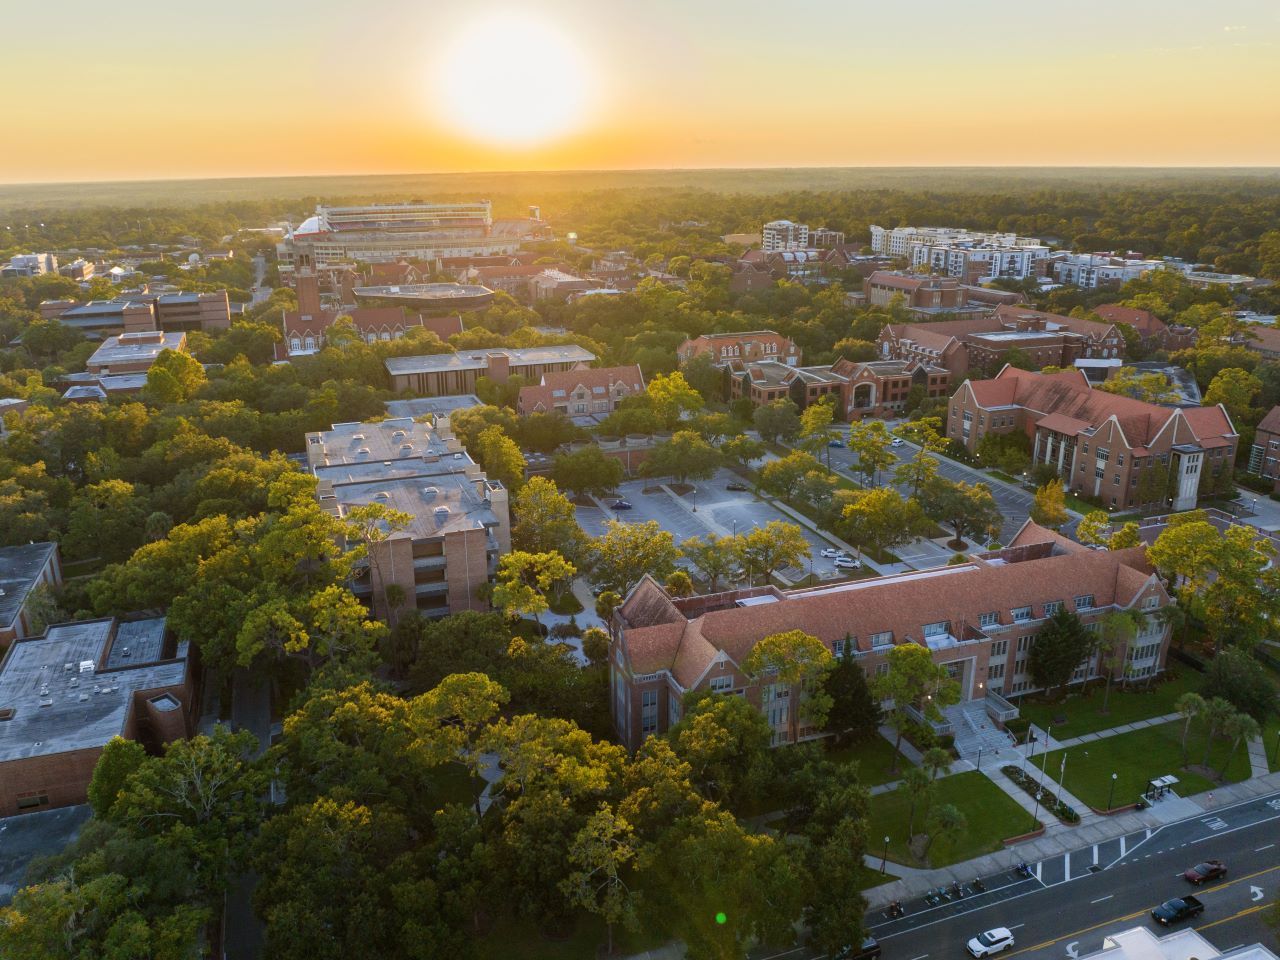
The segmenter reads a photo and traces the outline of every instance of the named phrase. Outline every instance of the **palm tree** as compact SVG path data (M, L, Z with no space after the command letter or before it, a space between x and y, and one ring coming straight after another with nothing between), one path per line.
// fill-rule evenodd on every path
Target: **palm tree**
M1191 722L1202 715L1206 709L1206 702L1200 694L1190 691L1181 695L1175 703L1175 707L1184 720L1184 726L1181 737L1182 767L1187 767L1187 751L1186 746Z
M1205 751L1201 766L1207 768L1209 756L1213 743L1219 732L1236 714L1235 708L1226 699L1219 697L1214 697L1209 700L1203 713L1203 718L1208 727Z
M931 774L931 779L936 780L940 774L945 774L950 772L952 758L950 753L945 749L940 747L933 747L926 751L921 758L921 766Z
M952 843L961 835L967 826L967 818L958 808L951 804L941 804L931 812L926 827L928 831L928 837L924 852L926 857L933 841L939 837L943 837Z
M925 768L914 766L906 771L903 777L902 784L910 799L908 839L914 835L914 819L918 804L923 799L927 799L933 792L933 783Z
M1232 738L1232 747L1226 756L1218 773L1218 779L1222 779L1225 774L1225 770L1235 755L1240 745L1243 740L1251 740L1259 736L1261 732L1260 724L1249 714L1242 712L1235 712L1222 726L1223 735Z

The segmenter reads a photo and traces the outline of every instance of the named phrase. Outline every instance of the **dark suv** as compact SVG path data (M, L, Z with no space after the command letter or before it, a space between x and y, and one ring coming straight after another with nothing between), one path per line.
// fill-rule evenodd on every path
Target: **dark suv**
M862 942L860 946L844 946L832 956L832 960L878 960L881 956L881 944L872 936L868 935Z

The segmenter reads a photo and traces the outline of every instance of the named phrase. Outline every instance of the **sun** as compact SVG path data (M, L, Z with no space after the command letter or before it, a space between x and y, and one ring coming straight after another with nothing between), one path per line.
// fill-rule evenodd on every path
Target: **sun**
M438 107L459 131L476 139L504 145L531 145L567 134L586 121L591 73L581 52L571 39L547 22L514 12L472 21L445 44L434 87Z

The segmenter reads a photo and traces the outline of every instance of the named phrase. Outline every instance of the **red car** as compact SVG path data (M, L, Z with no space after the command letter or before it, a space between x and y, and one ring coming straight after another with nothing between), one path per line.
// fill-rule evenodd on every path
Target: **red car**
M1227 869L1224 863L1220 860L1208 860L1199 863L1185 871L1183 875L1185 879L1194 884L1199 885L1209 881L1225 877Z

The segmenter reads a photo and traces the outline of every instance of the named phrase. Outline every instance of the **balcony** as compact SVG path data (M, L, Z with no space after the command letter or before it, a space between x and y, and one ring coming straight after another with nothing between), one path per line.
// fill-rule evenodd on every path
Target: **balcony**
M1004 723L1019 716L1019 708L994 691L988 690L985 699L985 706L988 717L998 722Z
M932 720L925 716L923 712L911 705L904 704L901 709L912 720L931 729L936 736L954 736L954 725L948 719Z

